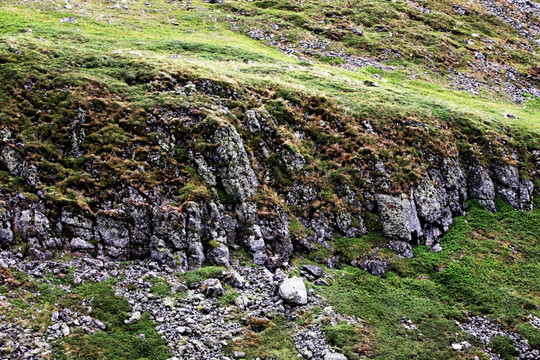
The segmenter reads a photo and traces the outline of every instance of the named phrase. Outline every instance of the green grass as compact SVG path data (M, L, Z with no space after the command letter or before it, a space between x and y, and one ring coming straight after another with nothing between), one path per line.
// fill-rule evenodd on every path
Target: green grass
M326 334L329 345L336 348L340 349L341 353L345 355L348 359L353 360L360 359L359 352L363 345L363 340L360 336L359 330L352 325L345 322L336 324L335 326L326 326L324 330Z
M474 203L466 216L457 218L441 242L444 251L436 254L429 253L425 247L415 247L415 259L393 259L393 270L387 274L387 279L378 278L358 269L347 266L338 271L330 270L336 278L330 287L322 287L321 292L337 311L367 320L372 331L374 359L405 359L414 357L420 359L444 358L449 359L460 358L458 353L451 349L451 342L467 339L454 322L464 320L467 315L484 315L508 329L519 332L538 348L538 333L525 321L528 314L537 314L540 303L540 263L538 257L540 242L540 211L522 212L511 210L509 206L498 202L498 213L491 213ZM402 323L403 317L412 321L419 330L407 330Z
M515 347L515 344L513 340L506 336L494 336L491 340L489 346L496 354L500 355L503 359L508 360L512 360L517 359L518 352Z
M117 360L128 359L153 359L157 360L168 359L171 355L169 349L155 328L155 324L150 320L148 312L144 314L136 324L126 325L123 321L128 318L129 305L126 299L116 296L113 287L114 281L108 281L97 283L85 283L75 288L74 292L78 294L84 299L94 299L91 303L92 309L92 316L100 320L107 326L107 330L88 334L77 332L55 344L55 359L113 359Z
M186 273L177 273L177 276L180 280L185 281L187 286L191 287L198 283L202 282L205 280L212 278L221 278L222 274L226 269L220 266L205 266L198 269L185 272Z
M161 337L157 332L155 328L155 324L150 320L146 312L136 324L114 327L104 332L97 332L90 335L74 334L63 341L55 347L55 358L60 359L113 359L117 360L130 359L148 359L157 360L168 359L171 355L168 348Z
M233 351L240 351L245 352L246 356L245 358L250 360L258 358L280 360L289 360L296 359L298 353L296 349L292 338L293 328L293 324L282 317L278 317L272 320L263 320L251 319L250 326L251 330L246 333L244 339L240 340L224 349L224 353L232 355Z
M165 296L171 294L171 287L167 282L165 279L155 277L157 278L155 278L150 279L152 284L150 288L150 292L154 294Z

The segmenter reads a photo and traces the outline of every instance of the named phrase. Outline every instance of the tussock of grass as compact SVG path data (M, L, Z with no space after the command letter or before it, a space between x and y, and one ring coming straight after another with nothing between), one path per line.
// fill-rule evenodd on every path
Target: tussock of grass
M267 320L259 322L252 318L251 326L252 330L245 333L245 338L225 348L224 352L230 355L235 351L241 351L246 353L246 359L250 360L258 358L280 360L288 360L297 358L298 353L293 343L292 335L294 331L293 324L289 322L283 317L278 317L270 321Z
M222 274L226 269L220 266L205 266L195 270L188 271L184 273L177 273L178 279L185 281L187 286L191 287L198 283L202 282L207 279L214 278L221 278Z

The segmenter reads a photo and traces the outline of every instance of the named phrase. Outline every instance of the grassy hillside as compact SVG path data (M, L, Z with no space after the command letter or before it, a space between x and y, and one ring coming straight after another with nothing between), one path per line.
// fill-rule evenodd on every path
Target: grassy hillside
M533 348L540 349L540 332L529 322L530 316L540 317L540 203L537 194L534 211L520 212L499 201L497 213L490 213L472 199L469 214L456 218L441 242L443 251L433 254L424 246L416 246L414 259L402 259L383 247L385 241L374 207L353 209L336 194L342 184L372 192L407 193L441 158L478 158L488 166L493 160L518 166L521 178L531 179L539 189L538 158L540 151L540 99L526 91L540 86L540 48L476 1L282 0L209 2L154 0L61 2L3 0L0 5L0 145L16 148L26 162L39 168L39 181L33 186L0 164L0 195L22 193L25 200L43 203L55 218L66 208L92 215L103 209L122 210L122 200L136 194L160 194L170 202L166 205L182 214L191 202L217 199L233 214L238 201L219 188L215 191L194 167L192 153L210 154L217 146L211 139L216 128L229 123L239 131L261 185L252 199L261 218L274 220L282 208L290 217L289 229L294 246L313 231L297 220L348 211L363 214L369 234L356 238L332 237L328 246L294 258L292 274L297 274L299 265L324 260L337 253L348 263L375 249L391 266L384 279L344 263L340 269L324 268L333 278L331 285L314 288L338 313L364 320L361 330L346 324L324 324L328 341L351 359L459 359L488 358L481 343L457 326L472 316L482 316L527 339ZM23 318L25 326L45 330L54 308L73 306L100 296L104 300L96 306L97 318L108 324L107 331L89 334L78 332L54 343L54 356L61 359L81 358L134 359L166 359L169 351L146 314L138 324L124 324L130 306L113 292L115 282L74 284L71 278L53 285L1 270L0 294L8 299L0 305L0 313L9 320ZM296 326L279 316L263 324L243 341L227 343L226 352L244 351L249 359L264 355L277 359L298 358L292 337ZM284 200L288 187L295 182L312 185L317 195L310 205L293 205ZM272 136L243 127L249 109L257 109L271 123ZM513 86L505 66L517 70L524 102L516 102L507 90ZM297 315L297 325L306 326L324 310L317 308ZM459 90L458 79L478 82L477 94ZM307 161L298 169L283 160L297 153ZM230 305L237 294L230 289L219 305ZM468 340L473 346L458 352L451 344ZM199 281L199 272L178 279ZM24 252L19 233L12 243ZM220 246L205 237L205 247ZM490 67L477 57L478 53L490 60ZM43 315L32 318L35 308L42 309ZM68 284L75 290L65 297Z
M264 105L263 110L280 120L279 141L310 157L317 158L325 144L338 142L349 158L341 167L358 157L368 162L378 158L392 168L395 189L419 179L419 142L434 152L467 151L470 143L479 144L487 152L506 159L511 159L499 146L516 148L524 162L537 147L540 128L538 100L533 98L520 106L492 94L478 96L447 88L441 73L431 72L427 77L419 76L426 68L422 62L407 61L392 71L369 66L351 71L316 58L309 61L287 56L265 43L251 39L239 28L231 27L229 13L248 12L251 20L265 25L273 22L266 17L295 13L287 28L305 24L300 20L317 18L317 12L328 11L323 3L306 3L303 9L290 8L279 2L233 2L225 6L196 1L190 4L155 1L149 6L137 1L125 5L88 1L68 9L64 6L32 1L23 6L6 0L0 9L0 75L1 121L10 125L11 135L26 146L22 152L42 170L43 191L54 199L76 200L82 206L91 201L92 195L81 193L78 188L103 188L117 181L126 181L137 187L148 187L168 177L154 172L137 172L159 141L143 130L147 115L179 107L190 116L233 121L244 116L244 109ZM70 118L76 118L80 108L85 109L90 122L85 124L87 156L85 162L118 172L116 177L98 185L90 174L82 172L82 159L66 158L64 153L69 146ZM188 81L216 80L225 91L221 100L200 92L191 97L181 90ZM402 3L376 2L376 5L355 4L368 19L409 7ZM297 140L294 135L306 113L310 116L309 131L313 132L314 142ZM385 16L389 26L430 34L440 33L422 22L405 27ZM346 129L320 128L320 119L340 118ZM518 36L505 26L492 19L494 28L501 29L501 38ZM121 160L126 147L139 152L129 163ZM514 59L531 71L536 65L537 55L530 53L530 63ZM402 127L404 122L430 127L427 132ZM184 193L199 186L185 167L183 172L191 185ZM371 124L379 136L358 131L367 122ZM168 166L182 166L184 150L179 149L176 161ZM374 48L350 45L347 49L363 53ZM324 156L316 167L323 172L329 167ZM463 17L462 26L469 27L476 16ZM326 158L335 160L335 150L328 148ZM5 180L18 187L16 179L3 174ZM188 197L205 196L201 189ZM449 10L448 3L434 6ZM75 23L61 21L73 16ZM258 152L255 140L249 147ZM356 15L337 6L348 16ZM372 81L378 82L380 87L369 86ZM220 103L229 109L222 111Z

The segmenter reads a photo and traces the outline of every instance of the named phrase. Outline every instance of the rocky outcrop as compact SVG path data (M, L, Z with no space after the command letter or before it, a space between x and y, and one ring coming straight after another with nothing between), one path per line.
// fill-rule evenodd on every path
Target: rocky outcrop
M179 269L195 269L209 262L230 268L230 250L244 247L256 263L272 269L286 266L294 252L309 252L321 247L330 248L337 236L352 238L361 236L368 231L363 216L368 211L379 216L388 247L404 257L413 257L413 245L425 244L435 253L443 248L440 242L455 217L465 214L468 199L473 197L495 212L495 199L499 198L520 210L531 210L535 183L523 175L535 175L534 170L516 165L524 162L515 154L506 162L500 157L473 155L425 155L417 173L419 180L411 184L398 184L392 174L397 170L377 157L364 163L357 158L350 160L350 169L361 175L350 182L336 170L332 175L332 184L326 184L325 166L340 168L334 164L313 161L314 153L301 152L294 142L312 142L306 131L297 131L286 141L278 136L280 123L263 110L246 110L236 119L207 119L198 112L183 109L157 111L148 117L146 130L155 134L153 146L137 150L148 155L145 163L167 173L166 179L149 190L125 184L116 178L118 189L96 191L90 208L70 199L69 205L52 202L44 193L37 169L32 163L36 157L22 156L28 150L6 135L0 148L0 170L23 180L34 193L30 199L22 194L11 194L6 188L0 195L0 244L4 247L28 245L28 253L39 258L49 258L59 250L107 256L119 260L149 258ZM80 108L72 118L65 154L78 157L93 182L108 174L103 169L94 169L94 158L87 160L84 152L86 112ZM386 262L369 261L357 259L360 267L382 277L387 267ZM337 143L327 140L329 156L339 156L348 161L348 157ZM215 93L219 88L203 83L194 90ZM123 150L122 156L127 159L134 158L134 149ZM198 137L184 139L186 131L198 131ZM339 255L327 261L333 267L339 266ZM378 135L370 124L368 135ZM144 166L138 166L136 172L144 175ZM313 151L324 149L313 142ZM331 125L337 128L343 126L336 121Z
M213 142L218 145L216 150L212 157L212 161L225 192L230 196L242 202L246 200L256 193L259 183L257 178L252 168L241 137L233 126L229 125L224 125L216 130L213 136Z
M469 197L477 199L491 211L495 211L495 197L499 198L520 210L532 210L532 193L534 187L530 179L520 179L518 170L515 166L507 165L493 165L490 170L475 159L470 162L466 177L457 159L444 159L440 167L428 171L429 176L424 178L418 185L414 187L408 196L403 194L399 195L377 194L376 198L385 236L390 239L389 246L398 253L408 257L413 255L409 244L424 244L430 246L433 252L441 251L440 240L451 224L454 216L463 215L468 206L466 202Z
M13 176L20 177L24 178L27 183L32 186L36 186L39 181L39 176L37 167L35 165L27 163L23 158L21 154L11 146L4 146L0 148L0 163L4 165L7 169Z
M531 201L533 192L533 183L528 179L520 179L518 167L517 166L497 164L492 166L492 172L495 183L496 184L495 189L496 196L513 206L514 208L522 210L528 210L532 209L532 205Z

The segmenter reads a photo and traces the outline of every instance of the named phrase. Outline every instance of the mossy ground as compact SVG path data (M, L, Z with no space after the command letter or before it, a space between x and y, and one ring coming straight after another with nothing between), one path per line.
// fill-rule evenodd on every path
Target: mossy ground
M540 263L538 257L540 249L540 211L520 212L512 210L506 204L498 202L498 213L491 213L475 203L466 216L457 218L442 241L443 251L434 255L422 246L415 247L415 259L392 259L392 269L384 280L348 265L337 271L329 270L336 277L331 287L321 287L321 292L337 311L356 316L368 321L376 340L375 359L431 359L435 358L458 359L462 356L450 347L453 342L469 339L454 322L463 321L466 316L478 315L484 316L512 331L516 331L528 339L538 349L538 331L532 330L526 318L530 314L539 315L540 295ZM403 326L403 318L411 320L418 330L411 330ZM475 355L474 348L469 355Z

